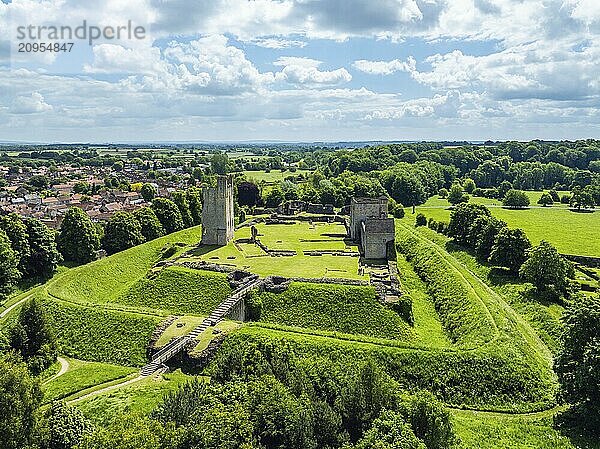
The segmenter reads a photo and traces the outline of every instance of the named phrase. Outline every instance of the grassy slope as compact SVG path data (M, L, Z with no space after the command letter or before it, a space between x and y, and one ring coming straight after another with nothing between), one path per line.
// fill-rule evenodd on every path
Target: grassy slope
M201 237L201 227L193 227L146 243L89 264L75 268L48 285L49 295L73 302L102 304L114 301L143 277L152 266L159 260L161 248L166 244L180 242L190 244L198 242Z
M411 334L410 328L397 313L383 306L378 302L374 289L370 287L300 283L292 283L286 291L280 294L264 292L260 294L263 305L261 317L261 321L323 330L365 335L382 338L410 340Z
M160 402L165 394L175 390L184 382L188 381L192 377L182 374L179 370L172 373L162 375L157 379L150 377L120 389L114 390L109 393L96 396L76 403L77 407L81 409L86 416L98 424L104 424L110 421L120 414L129 412L147 414L151 412Z
M503 220L511 227L522 228L535 245L543 239L548 241L557 247L559 251L563 253L594 256L600 256L600 241L597 237L600 233L600 210L593 213L581 213L571 212L568 208L556 205L548 208L532 208L524 210L511 210L500 207L494 207L490 209L493 215ZM428 217L443 221L449 221L450 211L444 208L450 206L448 202L433 196L422 206L417 208L417 212L422 212ZM499 201L474 197L470 201L482 204L499 206ZM536 198L542 192L531 192L532 197ZM536 206L537 199L531 203ZM411 216L408 208L407 215Z
M170 267L161 271L155 279L141 278L128 291L114 300L118 303L138 307L148 307L166 314L193 314L208 315L220 303L228 297L231 291L226 274L187 269L182 267Z
M120 366L94 362L88 362L72 359L68 359L69 365L69 370L61 376L51 381L44 386L44 402L47 403L57 399L62 399L87 388L127 376L135 371L134 369Z

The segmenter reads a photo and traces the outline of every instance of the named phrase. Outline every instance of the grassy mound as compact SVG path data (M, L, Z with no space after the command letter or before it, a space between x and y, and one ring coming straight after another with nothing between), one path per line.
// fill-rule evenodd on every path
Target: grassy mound
M226 274L188 269L181 267L170 267L161 271L159 275L154 279L143 278L138 281L127 291L114 301L121 304L133 306L147 307L161 311L167 314L189 314L208 315L215 307L229 296L231 291Z
M60 346L62 354L79 359L130 366L141 366L146 363L146 346L156 326L162 321L161 317L113 311L97 307L86 307L47 298L43 298L43 305L46 311L50 324L54 330Z
M105 303L114 302L139 280L145 276L147 272L160 258L161 250L165 244L180 242L190 244L198 242L201 237L201 227L194 227L165 236L94 262L70 270L48 285L49 294L57 298L75 302L104 304Z
M393 339L411 339L411 331L409 325L395 312L385 307L378 302L375 291L372 287L325 284L292 283L286 291L279 294L264 292L259 294L262 305L261 321L321 330L334 331L353 334L361 334L375 337Z

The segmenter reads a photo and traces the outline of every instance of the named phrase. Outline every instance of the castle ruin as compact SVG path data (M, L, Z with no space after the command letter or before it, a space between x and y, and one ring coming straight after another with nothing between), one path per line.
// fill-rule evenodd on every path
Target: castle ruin
M394 242L395 236L395 224L393 218L388 218L388 198L383 196L378 198L353 198L350 207L350 219L349 232L351 240L359 242L360 249L366 259L387 259L389 245Z
M202 244L224 246L234 238L234 212L233 191L234 187L233 178L231 175L217 177L217 187L207 187L203 189L202 230Z

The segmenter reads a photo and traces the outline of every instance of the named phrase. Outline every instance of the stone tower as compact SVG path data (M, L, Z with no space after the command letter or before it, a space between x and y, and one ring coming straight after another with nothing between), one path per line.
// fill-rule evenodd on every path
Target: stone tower
M224 246L234 238L234 226L233 177L230 175L217 177L217 187L204 187L203 194L202 225L202 244Z

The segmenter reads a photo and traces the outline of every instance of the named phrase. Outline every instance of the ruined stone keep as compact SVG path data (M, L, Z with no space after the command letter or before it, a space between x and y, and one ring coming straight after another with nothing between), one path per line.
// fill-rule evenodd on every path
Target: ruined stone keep
M203 194L202 225L202 244L224 246L234 238L234 213L233 190L234 189L233 178L231 175L217 177L217 187L204 187Z
M361 251L366 259L386 259L388 255L388 245L394 242L395 236L395 226L393 218L388 218L388 199L384 196L377 198L353 198L350 207L350 219L349 230L350 238L359 243Z

